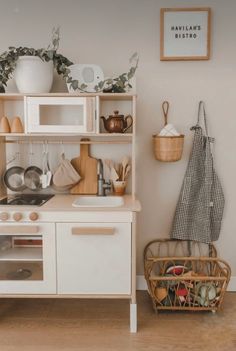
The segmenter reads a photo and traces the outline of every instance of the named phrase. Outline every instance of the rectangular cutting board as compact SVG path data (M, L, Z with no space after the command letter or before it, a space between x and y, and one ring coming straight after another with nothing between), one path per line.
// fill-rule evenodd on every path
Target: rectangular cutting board
M81 144L80 147L80 156L72 159L71 163L75 169L80 175L82 179L69 191L73 194L97 194L97 159L95 158L90 157L89 152L90 145L88 144ZM84 139L80 141L89 141Z

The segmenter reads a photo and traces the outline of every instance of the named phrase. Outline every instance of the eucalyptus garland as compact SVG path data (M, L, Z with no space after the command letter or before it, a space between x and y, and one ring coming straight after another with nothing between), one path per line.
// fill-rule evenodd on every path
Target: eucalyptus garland
M47 49L41 48L42 49L37 49L25 47L9 47L8 50L0 55L0 92L4 94L8 81L12 78L19 56L36 56L40 58L45 62L52 61L57 73L62 76L66 83L68 83L73 90L76 91L86 92L87 84L82 84L77 80L73 79L70 75L70 71L69 66L73 64L73 62L57 52L60 40L60 33L59 28L53 28L52 37L52 41ZM127 73L123 73L116 78L109 78L98 83L93 89L97 92L114 92L118 93L125 92L131 88L130 80L132 79L138 66L138 56L136 52L130 59L130 63L133 64Z

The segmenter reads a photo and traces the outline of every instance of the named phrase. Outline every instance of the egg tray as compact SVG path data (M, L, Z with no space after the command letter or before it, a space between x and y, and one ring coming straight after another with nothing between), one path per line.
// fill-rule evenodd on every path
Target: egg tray
M164 239L158 239L147 244L144 250L144 270L149 294L152 300L154 310L186 310L197 311L210 310L214 312L220 308L231 276L231 269L227 262L217 257L217 252L213 244L202 244L194 242Z

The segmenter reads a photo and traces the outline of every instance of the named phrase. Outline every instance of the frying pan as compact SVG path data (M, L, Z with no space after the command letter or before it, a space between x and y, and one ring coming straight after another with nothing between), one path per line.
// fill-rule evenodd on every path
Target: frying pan
M18 166L13 166L6 170L3 177L4 182L7 188L8 188L13 191L23 191L26 187L24 183L24 170L22 167Z
M29 158L29 166L25 169L24 174L24 183L26 186L28 188L32 190L37 190L41 188L42 186L42 178L43 172L40 168L36 166L32 166L32 158L34 154L33 151L32 147L32 143L30 143Z
M23 177L24 179L24 183L26 187L32 190L37 190L41 188L42 186L42 176L43 172L39 167L35 166L29 166L29 167L25 169Z

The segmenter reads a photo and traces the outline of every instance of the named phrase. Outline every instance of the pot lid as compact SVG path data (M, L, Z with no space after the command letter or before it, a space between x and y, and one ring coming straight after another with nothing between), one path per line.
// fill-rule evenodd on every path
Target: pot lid
M124 118L124 115L119 115L119 111L117 110L115 110L114 113L114 115L109 115L109 118L114 118L112 117L118 118L116 117Z

